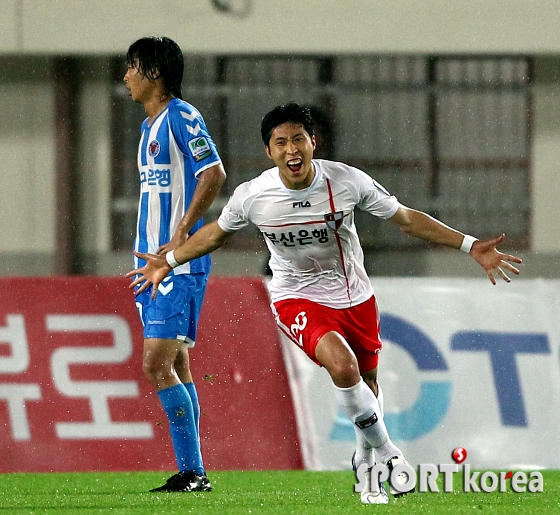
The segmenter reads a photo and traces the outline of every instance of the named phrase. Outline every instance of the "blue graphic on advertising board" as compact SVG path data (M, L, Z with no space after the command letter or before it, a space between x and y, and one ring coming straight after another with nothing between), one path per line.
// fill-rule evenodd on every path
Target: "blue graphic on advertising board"
M445 374L449 369L446 361L434 341L416 326L397 316L385 314L381 316L381 339L399 346L409 354L420 372L427 371L431 372L431 380L420 381L418 396L415 402L409 409L396 413L385 413L384 420L391 438L396 441L408 441L416 439L434 430L444 419L450 406L452 394L452 382L444 378L440 381L433 380L433 372L441 372ZM546 354L551 352L547 334L534 334L477 332L469 331L455 333L451 339L450 346L453 351L487 351L492 368L497 401L503 425L526 427L528 424L515 354L522 353ZM353 425L341 410L337 416L330 434L330 439L340 441L353 441L355 437Z

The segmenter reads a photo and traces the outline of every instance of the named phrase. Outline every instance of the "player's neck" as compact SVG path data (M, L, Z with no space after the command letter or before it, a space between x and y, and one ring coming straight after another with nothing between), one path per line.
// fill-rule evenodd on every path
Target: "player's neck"
M167 106L174 97L169 94L155 94L148 100L143 104L143 106L148 116L149 124L151 124L157 117Z

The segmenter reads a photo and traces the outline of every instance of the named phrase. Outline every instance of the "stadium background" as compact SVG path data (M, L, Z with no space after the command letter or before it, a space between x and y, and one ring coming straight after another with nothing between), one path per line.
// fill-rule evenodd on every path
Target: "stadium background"
M451 366L448 351L464 344L453 336L467 332L530 335L516 352L528 354L515 360L519 379L504 387L494 380L500 367L486 358L470 382L460 383L465 368L449 366L453 392L466 391L474 384L485 399L481 426L494 428L497 440L509 443L479 456L480 467L520 463L513 449L529 441L538 442L534 455L541 457L557 419L560 379L558 330L553 325L559 309L560 218L558 214L560 143L560 36L557 31L560 13L555 1L445 2L441 1L269 2L251 0L96 2L0 0L3 21L0 33L0 147L2 151L0 269L4 294L0 324L0 421L6 429L2 437L2 470L67 469L52 454L61 441L56 424L96 421L114 431L111 419L151 424L156 445L167 446L150 417L141 420L101 394L96 413L92 397L77 397L71 383L103 377L109 383L125 370L131 382L119 395L150 399L138 367L138 329L120 279L112 279L129 269L131 233L136 208L135 145L142 112L127 99L122 86L123 56L130 42L146 34L165 34L177 40L186 54L185 96L204 113L229 171L228 185L210 217L216 214L233 187L267 165L257 131L260 118L272 106L292 99L312 104L322 118L319 136L322 155L360 165L407 204L428 211L464 231L481 236L507 231L508 249L524 258L523 279L487 293L478 268L461 254L412 242L382 225L360 221L369 273L389 298L395 275L412 277L399 287L415 301L397 316L418 329L429 314L436 312L431 329L451 335L438 347ZM272 376L280 383L256 403L233 403L270 382L245 383L247 360L223 351L234 343L255 353L261 343L253 323L234 334L222 326L213 364L203 385L223 386L217 397L231 403L218 405L237 426L204 441L211 466L218 468L337 468L336 438L314 442L321 458L306 456L312 425L306 399L329 393L306 390L300 364L290 368L290 357L277 352ZM215 292L228 288L233 320L241 314L234 292L261 299L243 316L265 316L266 299L250 290L261 288L266 261L263 243L249 230L214 255ZM55 337L64 315L101 315L123 316L132 332L132 348L107 360L123 369L91 363L78 348L97 342L83 326L74 327L74 337ZM70 439L67 452L82 457L71 465L95 470L104 454L107 467L125 467L111 458L111 438ZM443 421L449 441L469 427L471 449L492 447L491 439L451 409ZM401 414L413 405L425 371L409 355L396 357L389 370L394 375L405 362L411 399L402 399ZM498 402L512 384L525 401L524 425ZM240 462L239 449L245 438L262 443L262 459ZM286 399L283 424L274 423L275 411L260 413L264 399ZM145 450L145 440L126 437L113 444L125 456ZM481 400L473 393L462 398L457 409L479 416ZM172 468L168 455L160 464L136 460L129 467ZM73 363L67 377L57 377L55 363ZM282 451L269 456L271 442L292 442ZM544 459L528 462L524 464L559 468L560 463ZM269 325L270 345L280 353L280 339ZM411 451L426 444L419 435L409 440ZM17 459L23 448L37 450L28 460ZM223 294L209 297L208 317ZM233 287L226 275L248 276ZM480 295L479 311L464 308ZM437 305L437 290L450 294ZM231 385L242 385L244 394L232 393ZM239 414L251 405L255 417ZM220 325L209 321L206 335ZM217 431L218 417L206 430ZM443 307L458 303L452 314ZM119 302L98 307L112 297ZM113 344L102 337L100 347Z

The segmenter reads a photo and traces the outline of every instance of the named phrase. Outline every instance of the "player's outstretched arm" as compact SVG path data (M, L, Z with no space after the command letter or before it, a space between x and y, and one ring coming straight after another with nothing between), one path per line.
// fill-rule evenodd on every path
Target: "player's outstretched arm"
M401 205L395 214L389 219L400 227L402 231L410 235L435 243L459 249L463 247L465 235L422 212L411 209ZM518 275L520 271L512 263L520 264L522 260L518 257L502 253L496 248L506 237L503 233L500 237L484 241L475 240L470 249L465 249L485 270L490 281L496 285L494 274L499 275L505 282L511 282L504 269ZM471 237L471 241L475 239Z
M158 286L174 267L210 253L223 245L233 233L222 231L216 220L204 226L177 248L166 255L162 255L133 252L137 257L146 261L144 266L128 272L125 276L133 279L130 288L138 288L134 294L138 294L153 284L152 299L156 296Z

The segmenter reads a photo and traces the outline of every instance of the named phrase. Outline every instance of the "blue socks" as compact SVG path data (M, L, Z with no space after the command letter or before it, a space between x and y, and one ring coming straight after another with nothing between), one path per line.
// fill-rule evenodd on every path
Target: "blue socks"
M197 437L200 446L199 430L200 408L197 392L194 382L185 383L184 384L191 399L193 410L194 417L197 433Z
M198 431L199 407L197 394L193 383L187 383L186 385L180 384L159 391L158 395L169 420L171 437L179 471L193 471L204 476L205 473L201 455Z

